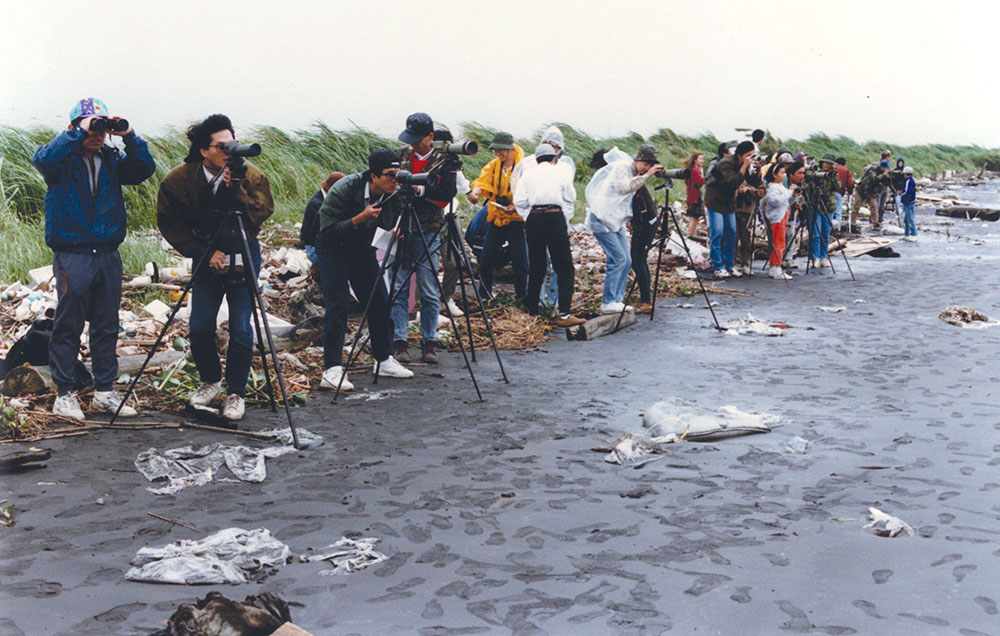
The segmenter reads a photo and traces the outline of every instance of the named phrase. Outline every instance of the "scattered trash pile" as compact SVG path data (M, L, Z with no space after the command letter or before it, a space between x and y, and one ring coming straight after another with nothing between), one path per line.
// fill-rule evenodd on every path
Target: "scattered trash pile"
M938 315L939 319L956 326L967 328L983 328L995 325L1000 323L1000 321L994 320L988 316L970 307L953 305L946 308Z
M214 590L194 604L181 604L162 629L155 632L151 636L221 636L225 635L258 636L268 636L281 633L283 626L292 624L288 604L278 595L271 592L247 596L243 603L230 600ZM300 630L292 633L307 633Z
M672 397L656 403L649 407L643 415L643 426L646 430L646 435L626 433L617 438L605 458L606 462L639 467L667 452L663 445L685 441L713 441L738 436L759 433L769 433L771 429L769 425L780 420L780 416L763 413L747 413L729 404L714 410L699 406L676 397Z
M262 528L249 531L235 527L221 530L201 540L181 540L158 547L146 547L139 549L124 577L132 581L177 584L240 584L262 580L279 568L293 561L292 552L288 546L272 536L269 530ZM322 571L321 575L344 575L353 573L387 560L387 556L373 549L379 540L375 537L352 539L343 537L316 555L303 555L298 558L299 563L326 561L333 565L333 569Z
M748 313L746 318L731 319L722 325L727 335L757 335L773 337L783 336L788 325L783 322L777 322L769 324L759 319Z
M904 532L909 536L913 536L914 532L911 526L897 517L885 513L873 507L869 507L871 521L863 527L866 528L873 528L876 534L881 537L891 538L895 537Z

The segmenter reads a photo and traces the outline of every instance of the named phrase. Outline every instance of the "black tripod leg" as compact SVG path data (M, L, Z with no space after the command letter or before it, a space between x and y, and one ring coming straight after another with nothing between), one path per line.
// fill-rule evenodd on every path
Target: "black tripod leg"
M488 315L482 297L476 284L476 278L472 275L471 264L468 254L465 248L465 244L460 242L464 263L471 282L470 283L474 293L496 357L505 383L509 384L509 380L505 371L499 352ZM470 338L471 336L471 327L470 329Z
M696 267L693 267L702 293L706 301L707 306L711 313L715 326L718 331L725 331L721 326L718 321L711 303L709 299L701 277ZM686 253L689 261L694 265L691 254L683 235L675 214L673 210L668 207L667 211L670 215L676 229L681 240L682 246Z
M260 317L258 314L255 300L255 296L251 293L251 309L254 322L257 342L257 348L260 354L261 362L264 371L266 388L272 413L277 412L277 408L267 360L266 351L264 345L260 323ZM252 285L255 283L248 280L248 285ZM263 306L259 309L263 313Z
M619 315L612 333L617 332L619 329L623 318L628 308L628 304L631 299L638 284L638 279L634 276L623 304L624 305Z
M128 398L132 394L139 379L160 345L175 317L191 290L196 276L207 263L210 255L214 251L211 247L215 242L215 236L218 236L219 230L217 230L215 235L192 272L191 277L180 295L155 342L149 350L146 359L133 377L115 412L110 419L108 426L113 425Z
M838 248L843 256L844 260L852 279L852 283L857 281L854 275L847 256L845 248L839 236L840 235L836 236ZM825 203L824 208L821 212L830 224L830 219L828 213L825 208ZM831 270L832 268L832 262L831 264Z
M465 310L464 315L466 323L467 331L470 341L470 348L473 362L476 362L476 354L474 346L474 338L471 325L471 319L465 285L465 279L466 269L471 270L471 266L467 263L462 262L463 254L461 254L457 246L452 242L451 249L455 250L455 260L462 297ZM454 241L461 241L461 237L457 229L457 218L452 218L449 222L449 238ZM475 286L475 280L470 277L470 286ZM461 338L460 332L455 332L457 338Z
M271 332L266 316L264 314L263 324L272 360L287 418L292 435L294 448L302 449L299 441L296 429L293 423L285 386ZM257 283L257 272L250 257L250 249L242 218L237 216L242 244L245 267L250 275L250 286L263 315L263 306L259 287Z
M669 225L663 222L664 211L661 208L660 217L655 226L660 228L661 235L659 240L658 253L656 263L656 269L652 289L650 316L650 321L652 321L655 315L656 302L658 295L660 270L663 251L666 242L669 238ZM694 268L694 264L692 260L692 268ZM666 234L663 233L665 228Z

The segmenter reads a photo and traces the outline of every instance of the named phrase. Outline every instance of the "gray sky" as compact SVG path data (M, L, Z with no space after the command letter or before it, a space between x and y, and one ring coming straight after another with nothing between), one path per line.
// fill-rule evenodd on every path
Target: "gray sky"
M573 1L315 1L275 0L140 2L16 0L0 2L5 14L0 47L0 123L64 125L73 101L87 95L102 98L113 112L128 117L140 132L185 125L212 112L229 113L238 127L262 123L295 130L319 118L336 129L356 124L394 137L410 112L421 110L452 126L474 120L525 136L549 121L563 121L596 136L634 131L647 135L664 126L685 134L710 132L727 139L736 127L762 127L781 137L804 137L816 131L901 143L970 143L1000 147L1000 86L995 77L1000 2L877 1L781 2Z

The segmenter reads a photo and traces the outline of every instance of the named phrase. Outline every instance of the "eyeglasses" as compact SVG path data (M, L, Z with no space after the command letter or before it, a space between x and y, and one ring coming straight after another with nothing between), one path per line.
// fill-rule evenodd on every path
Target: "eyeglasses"
M382 173L382 176L388 178L392 180L397 180L398 170L390 170L390 171Z
M213 148L220 153L224 153L226 144L222 142L217 142L209 145L209 148Z

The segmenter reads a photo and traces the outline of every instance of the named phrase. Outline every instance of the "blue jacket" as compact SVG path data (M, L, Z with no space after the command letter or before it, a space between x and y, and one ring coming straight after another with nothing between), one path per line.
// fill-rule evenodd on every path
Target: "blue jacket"
M55 251L109 251L115 249L124 240L126 229L126 214L121 185L138 185L154 173L155 164L145 141L132 132L123 137L126 154L106 145L100 151L102 163L100 168L96 194L91 193L88 172L81 143L88 133L79 128L64 131L46 145L38 148L31 159L44 178L48 187L45 199L45 239L48 246Z
M916 197L915 186L915 182L912 176L905 179L903 190L900 192L901 202L907 204L914 203Z

